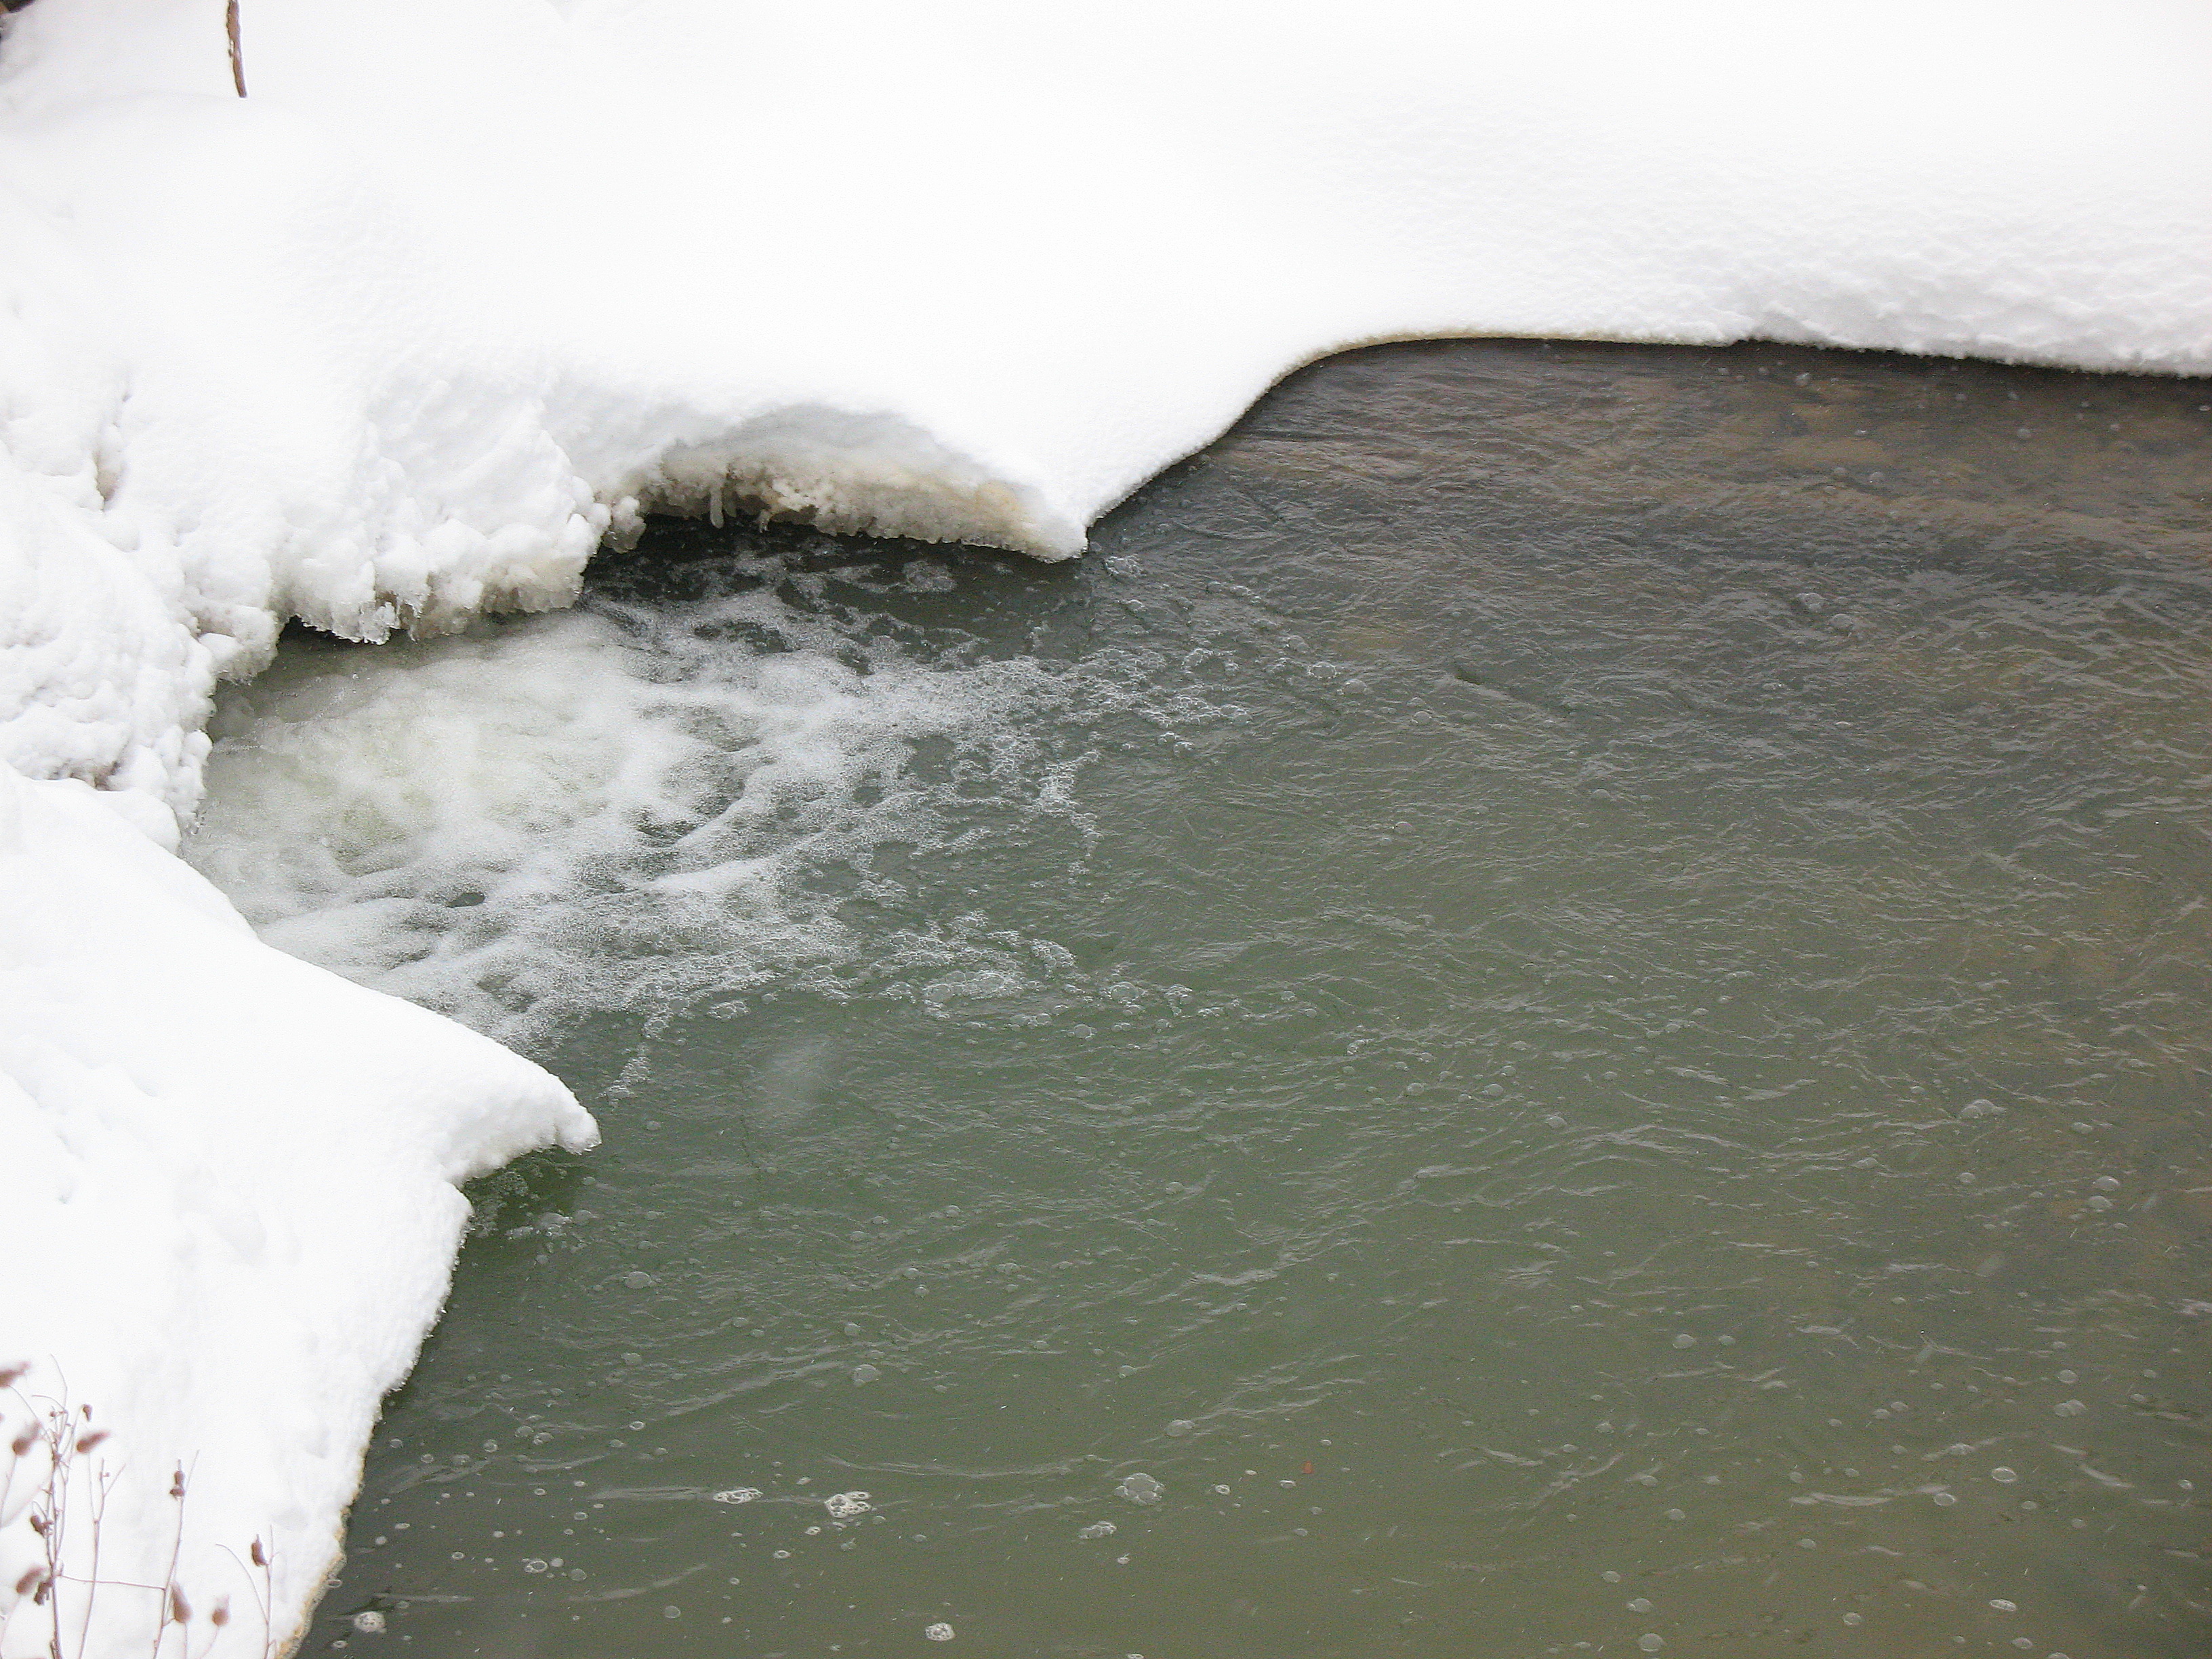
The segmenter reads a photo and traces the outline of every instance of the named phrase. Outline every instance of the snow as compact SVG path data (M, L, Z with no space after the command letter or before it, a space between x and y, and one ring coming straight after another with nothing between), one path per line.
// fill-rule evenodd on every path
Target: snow
M2150 373L2212 373L2212 109L2200 95L2212 15L2192 0L1571 0L1554 5L1130 0L1109 10L1018 0L243 0L247 100L236 98L212 0L44 0L9 20L0 64L0 860L7 1137L0 1191L15 1283L0 1306L0 1352L38 1365L19 1385L94 1403L130 1471L107 1511L110 1559L159 1578L171 1461L198 1459L180 1577L219 1592L221 1551L274 1529L279 1634L313 1602L375 1407L434 1316L462 1213L452 1181L534 1144L587 1138L588 1121L550 1078L452 1024L344 984L259 945L219 896L168 855L200 802L214 686L264 666L288 617L364 640L567 603L592 550L650 507L798 514L830 526L1074 554L1099 512L1221 428L1287 368L1350 343L1460 332L1704 342L1765 337ZM0 1503L0 1618L33 1545L21 1472ZM146 1608L102 1602L84 1651L144 1648ZM264 1632L249 1619L196 1631L216 1655L256 1650ZM0 1652L44 1650L43 1608L15 1607Z
M270 1558L279 1639L319 1591L381 1395L402 1380L441 1302L469 1210L455 1184L549 1140L582 1149L596 1139L590 1120L556 1080L530 1062L442 1018L287 957L259 942L220 893L113 810L118 797L72 780L31 782L0 768L0 1142L6 1146L0 1255L7 1263L4 1365L33 1364L3 1407L12 1438L52 1403L94 1412L82 1428L114 1435L75 1461L76 1571L89 1572L91 1502L102 1467L118 1478L100 1532L99 1651L145 1650L161 1613L157 1596L128 1584L165 1584L180 1509L167 1494L177 1466L188 1474L175 1578L203 1620L228 1596L233 1651L261 1651L253 1542ZM0 1538L0 1578L12 1588L44 1557L27 1522L47 1460L36 1449L14 1463ZM9 1655L46 1651L43 1619L18 1607L6 1633ZM83 1587L64 1583L64 1630L83 1608Z

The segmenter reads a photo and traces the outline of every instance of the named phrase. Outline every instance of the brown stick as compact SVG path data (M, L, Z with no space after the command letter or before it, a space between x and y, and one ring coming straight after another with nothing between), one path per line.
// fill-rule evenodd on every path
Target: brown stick
M226 29L228 46L229 60L237 95L242 99L247 95L242 62L239 0L227 0L226 15Z

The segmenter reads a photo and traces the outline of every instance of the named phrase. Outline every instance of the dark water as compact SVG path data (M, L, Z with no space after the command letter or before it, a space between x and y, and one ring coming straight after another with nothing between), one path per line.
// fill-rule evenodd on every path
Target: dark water
M598 572L586 612L398 651L304 647L232 702L201 859L279 941L521 1041L599 1113L602 1152L533 1159L486 1182L447 1317L387 1414L313 1648L579 1659L938 1652L1128 1659L1432 1659L1551 1654L2197 1656L2212 1644L2206 1487L2212 1161L2207 1138L2212 388L1765 348L1708 351L1469 343L1371 349L1311 369L1105 521L1079 565L672 523Z

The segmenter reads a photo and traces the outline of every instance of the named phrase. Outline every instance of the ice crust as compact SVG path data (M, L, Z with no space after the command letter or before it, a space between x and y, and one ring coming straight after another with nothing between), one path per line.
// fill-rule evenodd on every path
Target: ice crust
M105 1523L107 1571L157 1581L173 1527L170 1467L194 1466L180 1580L239 1614L201 1654L258 1652L265 1635L225 1551L272 1534L280 1638L317 1594L380 1391L399 1379L437 1306L463 1216L453 1182L533 1145L588 1140L590 1122L551 1078L458 1026L282 956L167 851L200 802L213 687L263 667L289 617L365 641L570 601L586 557L648 507L794 514L833 528L979 541L1066 557L1100 511L1224 426L1286 368L1361 340L1465 332L1711 343L1756 337L2122 370L2212 373L2212 109L2200 94L2212 15L2192 0L1575 3L1036 3L686 0L250 0L243 15L250 99L233 96L217 7L195 0L40 0L0 40L0 1044L2 1367L31 1362L22 1390L94 1405L121 1477ZM34 1547L24 1464L0 1503L0 1655L45 1651L45 1609L16 1604ZM778 709L840 706L833 676L787 697L753 686L769 769L796 776L852 734L775 726ZM488 808L490 845L448 848L459 879L518 882L533 852ZM144 1651L148 1609L121 1592L97 1607L84 1652ZM381 902L371 941L405 927L360 870L329 873L325 925ZM562 691L619 747L642 693L586 683ZM520 776L534 750L518 729L486 761ZM589 815L557 825L550 846L589 851ZM750 852L689 873L732 882Z

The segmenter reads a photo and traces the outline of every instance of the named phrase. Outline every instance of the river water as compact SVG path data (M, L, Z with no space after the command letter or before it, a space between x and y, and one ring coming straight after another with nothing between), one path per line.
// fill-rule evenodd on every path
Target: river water
M580 611L383 649L303 637L222 709L211 804L191 853L276 943L515 1041L572 1083L606 1131L594 1155L537 1157L485 1182L447 1316L386 1416L312 1650L593 1659L939 1653L1159 1659L1463 1659L1565 1654L2198 1656L2210 1644L2212 1175L2207 1117L2212 395L2194 385L1763 348L1702 350L1469 342L1371 349L1311 368L1104 521L1078 564L672 521L599 567Z

